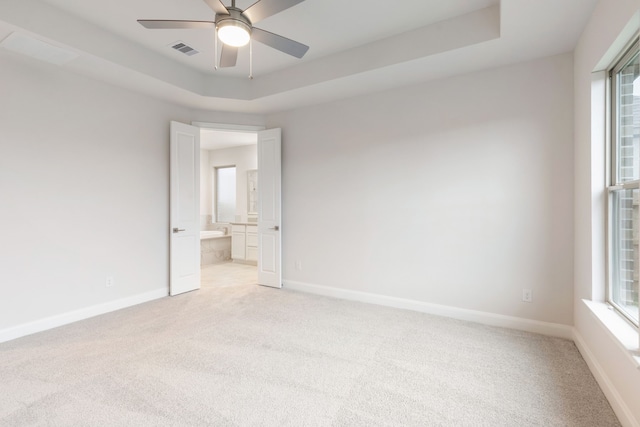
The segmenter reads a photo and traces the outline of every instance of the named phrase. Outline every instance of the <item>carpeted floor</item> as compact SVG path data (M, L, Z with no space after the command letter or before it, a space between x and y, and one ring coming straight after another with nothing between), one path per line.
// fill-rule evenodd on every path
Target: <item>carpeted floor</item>
M137 306L31 336L0 344L0 426L525 426L619 426L618 421L573 343L565 340L411 312L256 286L253 267L231 265L222 268L239 272L234 283L215 281L216 272L202 272L206 282L202 290Z

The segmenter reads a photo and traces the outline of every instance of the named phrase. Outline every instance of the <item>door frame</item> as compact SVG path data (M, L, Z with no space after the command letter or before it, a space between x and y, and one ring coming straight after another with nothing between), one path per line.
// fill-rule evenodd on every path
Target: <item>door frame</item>
M191 125L201 128L208 129L221 130L242 132L249 133L256 133L259 131L266 130L266 126L248 125L229 124L208 122L192 121Z
M257 134L259 132L267 129L266 126L254 125L245 125L224 123L210 122L192 121L190 125L203 129L207 129L228 131L232 132L253 133ZM257 154L258 158L260 156L259 151ZM258 241L258 245L260 244Z

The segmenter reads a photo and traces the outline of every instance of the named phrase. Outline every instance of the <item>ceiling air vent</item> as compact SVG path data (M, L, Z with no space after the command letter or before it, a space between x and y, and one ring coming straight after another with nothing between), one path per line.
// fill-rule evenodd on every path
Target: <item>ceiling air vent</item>
M196 54L200 52L182 42L178 41L179 42L172 43L171 46L174 49L183 53L188 56L191 56Z

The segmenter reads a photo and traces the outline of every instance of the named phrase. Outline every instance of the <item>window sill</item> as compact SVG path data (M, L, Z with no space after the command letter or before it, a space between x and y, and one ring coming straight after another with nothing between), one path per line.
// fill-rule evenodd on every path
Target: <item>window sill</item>
M586 300L582 300L591 312L600 322L611 336L619 343L620 347L624 349L637 368L640 369L640 361L639 334L638 329L633 326L624 319L612 308L609 305L602 302L597 302Z

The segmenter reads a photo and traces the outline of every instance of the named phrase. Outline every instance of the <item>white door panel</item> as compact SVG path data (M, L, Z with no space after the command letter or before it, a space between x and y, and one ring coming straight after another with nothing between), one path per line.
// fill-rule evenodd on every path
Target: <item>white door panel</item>
M200 288L200 256L199 185L200 129L196 127L177 122L171 122L170 153L170 280L169 292L171 296Z
M258 284L279 288L282 288L281 260L281 167L281 129L277 128L258 132L258 222Z
M266 273L274 274L277 273L275 261L276 261L275 257L271 255L276 252L278 247L276 240L276 236L272 234L264 233L261 235L261 239L259 247L263 248L262 252L261 261L261 270Z

